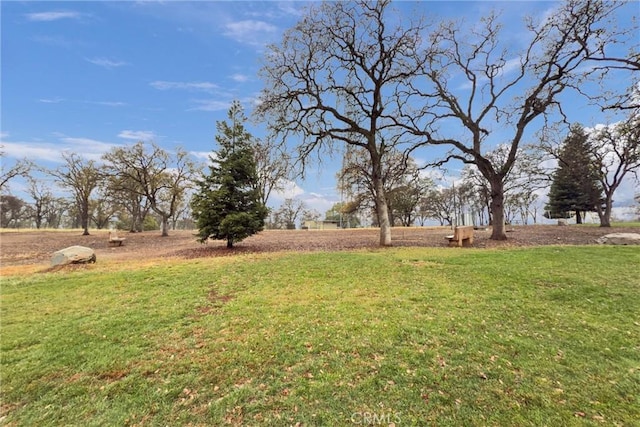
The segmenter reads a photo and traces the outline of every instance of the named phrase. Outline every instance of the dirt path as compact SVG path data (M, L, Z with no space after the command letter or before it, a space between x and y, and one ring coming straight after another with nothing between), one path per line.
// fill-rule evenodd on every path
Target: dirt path
M108 244L108 232L99 230L88 236L83 236L77 231L0 231L0 263L3 269L10 266L25 265L47 265L53 252L62 248L74 245L86 246L95 249L98 260L111 259L147 259L169 257L187 258L229 255L250 252L295 251L331 251L362 248L374 248L378 246L379 233L377 229L352 229L345 230L267 230L238 243L232 251L227 250L223 241L212 241L205 245L198 243L192 231L172 231L168 237L161 237L158 231L139 233L121 233L120 237L126 237L125 245L111 248ZM495 247L510 247L561 244L583 245L594 244L597 238L612 232L640 232L636 227L617 227L605 229L594 226L569 226L537 225L533 226L518 226L508 233L508 240L503 242L489 240L490 230L476 231L474 246L478 248ZM440 227L430 228L394 228L392 234L393 246L442 247L448 246L444 236L450 233L449 229Z

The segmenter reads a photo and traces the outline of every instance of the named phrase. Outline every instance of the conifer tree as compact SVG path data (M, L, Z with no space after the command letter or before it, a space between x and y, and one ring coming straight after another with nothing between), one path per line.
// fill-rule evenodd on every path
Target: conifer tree
M544 208L548 211L550 218L567 218L571 212L575 212L577 224L582 224L581 212L594 211L597 205L602 203L602 189L598 181L597 173L593 166L593 162L590 157L590 153L588 136L581 125L573 125L558 155L558 167L553 176L553 180L550 188L548 205Z
M234 244L262 230L267 213L267 209L262 202L256 184L257 176L252 143L252 136L245 129L244 124L246 120L242 107L238 101L234 101L228 112L229 125L225 120L216 123L217 132L216 139L219 148L211 157L210 174L198 182L198 190L193 199L192 206L198 229L199 242L204 242L209 238L227 241L227 248L232 248Z

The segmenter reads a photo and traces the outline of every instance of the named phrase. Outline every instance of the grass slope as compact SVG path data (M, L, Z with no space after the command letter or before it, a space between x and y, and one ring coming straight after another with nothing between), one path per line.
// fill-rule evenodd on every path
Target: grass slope
M594 425L633 425L640 417L640 250L629 247L547 247L506 251L480 250L402 249L331 253L290 254L169 262L135 269L113 266L82 271L52 273L2 280L2 420L7 425L328 425Z

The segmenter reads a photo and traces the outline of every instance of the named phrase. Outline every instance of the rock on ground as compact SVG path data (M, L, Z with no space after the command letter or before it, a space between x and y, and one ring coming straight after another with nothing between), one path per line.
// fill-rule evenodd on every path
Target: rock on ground
M90 248L82 246L71 246L55 252L54 253L51 259L51 266L84 263L96 263L96 256L94 250Z
M596 241L601 244L620 245L640 245L640 234L636 233L612 233L601 237Z

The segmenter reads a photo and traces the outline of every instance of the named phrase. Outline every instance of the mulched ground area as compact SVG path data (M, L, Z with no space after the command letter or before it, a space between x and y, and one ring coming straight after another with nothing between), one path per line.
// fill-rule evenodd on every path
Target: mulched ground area
M139 233L118 233L127 239L122 247L109 247L108 242L108 231L94 230L90 236L83 236L77 231L0 231L0 266L44 264L49 262L54 251L73 245L87 246L95 250L98 259L147 259L167 257L189 258L232 255L249 252L253 253L283 251L331 251L379 247L379 229L352 229L348 230L267 230L238 243L233 250L227 250L223 241L213 241L203 244L198 243L193 231L171 231L169 237L161 237L158 231ZM596 244L596 239L606 234L617 232L640 233L638 227L623 227L601 228L594 226L580 226L532 225L512 227L507 234L508 241L490 241L490 230L476 230L474 248L503 248L545 245L581 245ZM447 247L448 242L443 238L452 231L443 227L427 228L414 227L410 228L394 228L392 232L392 246Z

